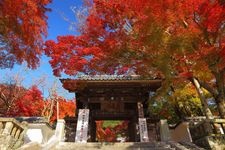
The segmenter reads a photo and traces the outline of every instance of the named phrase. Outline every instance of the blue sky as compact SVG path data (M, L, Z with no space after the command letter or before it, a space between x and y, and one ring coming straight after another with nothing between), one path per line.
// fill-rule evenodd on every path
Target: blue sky
M22 77L22 84L27 88L31 86L31 85L35 83L39 83L40 80L43 80L42 84L40 84L39 88L41 89L45 97L49 96L48 95L48 89L55 83L56 83L58 91L57 90L58 94L67 98L73 98L74 94L70 94L65 90L62 87L60 81L59 83L59 78L57 78L53 76L51 67L48 62L49 59L45 56L42 56L41 60L40 67L35 70L31 70L26 68L25 65L17 65L12 69L0 69L0 82L3 82L7 80L10 76L15 76L13 75L17 74ZM81 7L83 1L79 0L53 0L53 1L48 7L52 9L52 11L48 13L47 12L48 18L48 35L46 39L46 40L50 39L55 40L58 35L65 35L72 34L74 35L79 34L75 31L70 29L70 22L76 22L75 16L71 8L77 8ZM70 77L64 75L62 78L68 78ZM69 18L70 21L68 21Z

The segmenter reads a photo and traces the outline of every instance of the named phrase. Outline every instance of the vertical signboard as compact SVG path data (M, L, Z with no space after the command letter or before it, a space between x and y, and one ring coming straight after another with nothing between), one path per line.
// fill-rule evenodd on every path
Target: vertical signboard
M79 109L78 118L76 133L75 142L84 143L88 142L87 141L88 125L89 113L89 109Z
M149 142L148 132L147 127L146 118L139 118L139 124L140 138L140 142Z

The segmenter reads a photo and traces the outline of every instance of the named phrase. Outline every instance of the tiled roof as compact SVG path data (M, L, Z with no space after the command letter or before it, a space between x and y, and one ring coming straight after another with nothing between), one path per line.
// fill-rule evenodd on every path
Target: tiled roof
M73 79L60 79L60 80L63 85L63 87L71 92L75 92L80 89L83 89L84 87L93 86L97 86L97 85L109 87L112 86L129 86L133 85L134 86L144 86L155 89L160 87L161 85L162 79L155 78L144 78L138 75L132 75L128 76L116 75L83 75Z
M141 78L141 76L137 75L131 75L127 76L121 75L82 75L78 76L77 80L140 80Z

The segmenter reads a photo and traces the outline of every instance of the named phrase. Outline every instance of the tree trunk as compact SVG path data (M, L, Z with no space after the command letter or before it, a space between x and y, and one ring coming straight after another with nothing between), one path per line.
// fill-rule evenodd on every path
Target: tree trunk
M225 93L224 84L224 71L220 71L222 72L213 72L214 75L216 79L216 83L218 94L215 98L215 100L217 104L218 109L220 116L220 117L224 119L225 117L225 95L224 91Z
M184 118L184 114L180 111L180 108L176 99L175 98L175 103L173 107L174 110L176 115L178 116L179 120L184 120L185 116Z
M55 100L54 99L50 99L51 101L49 113L48 120L49 123L51 119L51 118L53 115L55 103Z
M225 104L224 100L221 100L221 101L217 103L218 110L221 118L224 119L225 117Z
M192 78L191 81L192 82L196 89L202 104L203 108L203 112L207 119L213 119L213 116L211 110L210 110L207 102L204 96L202 89L201 90L200 85L197 79L196 78Z

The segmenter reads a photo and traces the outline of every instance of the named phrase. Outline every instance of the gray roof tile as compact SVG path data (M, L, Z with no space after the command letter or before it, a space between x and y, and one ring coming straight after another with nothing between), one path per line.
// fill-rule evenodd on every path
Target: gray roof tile
M141 76L137 75L123 76L125 75L81 75L76 79L81 80L137 80L141 79Z

